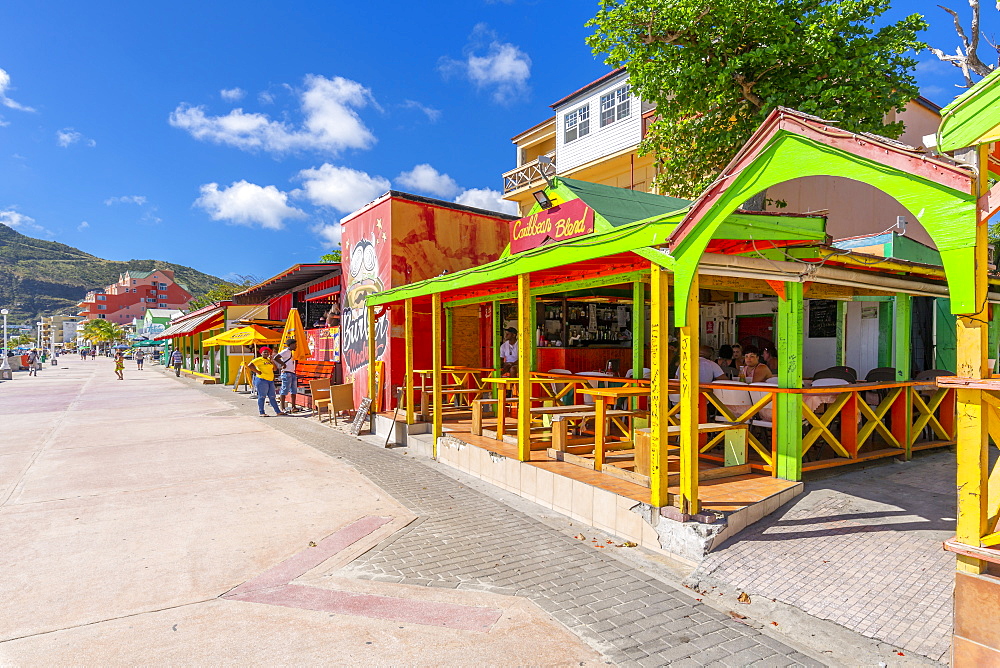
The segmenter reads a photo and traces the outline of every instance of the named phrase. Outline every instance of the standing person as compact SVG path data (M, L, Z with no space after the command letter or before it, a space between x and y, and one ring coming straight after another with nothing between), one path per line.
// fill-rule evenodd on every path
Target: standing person
M274 365L280 372L280 385L279 398L282 412L287 412L286 405L286 397L291 394L292 410L295 406L295 398L297 394L297 376L295 372L296 366L294 355L297 345L295 338L289 338L286 342L284 349L272 358Z
M143 369L143 365L145 354L142 349L137 349L135 355L135 359L137 366L137 370L140 371Z
M29 376L37 376L37 372L39 364L39 357L38 353L36 349L32 349L28 354L27 358L29 372Z
M171 352L170 359L170 366L175 369L175 374L178 378L180 376L180 372L183 361L183 356L181 352L177 347Z
M114 355L115 369L115 374L119 380L124 380L123 376L124 364L124 354L122 350L116 350Z
M96 360L97 352L96 346L95 348L91 349L91 358L92 360Z
M256 391L259 414L262 418L267 416L264 409L265 398L269 401L276 415L287 415L278 406L275 396L274 376L275 368L271 358L271 349L267 347L262 347L259 352L259 356L255 358L248 364L248 368L254 373L254 386Z
M512 327L505 329L504 340L500 347L501 371L501 375L509 375L515 368L519 359L517 339L517 330Z

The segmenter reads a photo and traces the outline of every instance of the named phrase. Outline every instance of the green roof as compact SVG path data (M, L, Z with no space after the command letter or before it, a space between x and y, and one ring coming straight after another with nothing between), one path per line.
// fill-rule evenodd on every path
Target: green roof
M149 277L154 271L149 271L127 270L126 273L130 278L135 279L141 279Z
M595 211L594 233L544 245L512 255L507 251L497 260L481 266L435 277L370 295L365 301L369 307L401 300L465 288L514 277L520 274L543 271L626 252L633 252L662 265L668 265L673 260L656 248L664 242L683 217L689 203L684 200L559 177L546 192L565 201L580 198ZM763 213L732 213L718 230L714 238L765 241L770 239L820 241L826 240L825 219L821 216L784 217Z
M630 224L635 222L676 212L687 208L692 203L688 200L571 179L559 176L558 182L567 187L613 227Z
M937 132L937 151L950 151L996 140L1000 130L1000 113L996 110L1000 102L1000 68L980 81L940 111L942 119Z

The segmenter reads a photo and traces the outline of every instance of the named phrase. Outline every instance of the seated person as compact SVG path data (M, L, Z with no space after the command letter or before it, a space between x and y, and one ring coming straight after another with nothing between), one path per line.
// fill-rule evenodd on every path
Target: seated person
M747 382L756 383L764 382L774 375L768 366L761 360L759 351L754 346L749 346L743 350L745 364L742 375L744 376Z
M699 349L699 385L711 383L717 380L724 380L728 378L723 370L716 362L712 361L715 356L715 352L713 348L709 346L701 346ZM679 378L680 371L679 367L674 377Z
M764 347L761 352L762 361L766 364L773 374L778 373L778 363L777 354L774 348L768 347Z
M733 353L733 364L737 369L745 364L743 357L743 348L739 343L735 343L731 345Z
M733 348L729 345L722 345L719 350L719 355L716 362L730 379L738 376L739 372L733 360Z

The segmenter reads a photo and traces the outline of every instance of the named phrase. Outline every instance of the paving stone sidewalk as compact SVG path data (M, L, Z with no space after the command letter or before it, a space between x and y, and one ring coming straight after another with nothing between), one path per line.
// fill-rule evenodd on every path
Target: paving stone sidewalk
M407 456L340 436L312 444L322 451L345 460L420 517L416 522L360 557L346 569L356 577L418 585L486 590L526 597L602 651L609 660L620 665L661 666L820 666L825 665L648 575L638 571L589 544L562 533Z
M887 464L812 483L796 502L738 535L737 540L712 553L688 579L696 587L713 582L792 605L817 618L830 620L863 635L939 661L947 661L950 649L955 558L940 545L955 532L954 454L946 451L923 456L907 464Z

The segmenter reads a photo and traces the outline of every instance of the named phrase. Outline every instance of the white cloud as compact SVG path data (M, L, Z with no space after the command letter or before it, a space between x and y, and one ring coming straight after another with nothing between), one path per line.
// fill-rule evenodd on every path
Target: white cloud
M405 109L415 109L426 115L429 121L436 122L440 117L442 112L440 110L429 107L419 102L412 100L405 100L402 105Z
M64 148L76 143L81 142L90 147L96 146L96 141L85 137L83 134L69 127L56 131L56 136L58 145Z
M78 231L83 231L89 228L90 226L88 222L86 221L82 221L77 227Z
M312 227L312 231L320 237L322 246L327 249L333 249L341 246L342 234L342 227L340 223L336 222L337 223L323 224Z
M10 86L10 75L0 67L0 103L9 108L21 111L30 112L35 112L34 108L18 103L7 96L7 91Z
M245 112L242 108L234 109L224 116L208 116L204 106L179 105L170 116L169 121L172 126L185 130L197 139L230 146L249 151L260 150L277 153L307 150L336 154L345 149L367 149L375 143L375 137L356 112L370 104L377 107L369 89L356 82L340 77L328 78L309 74L305 79L305 88L300 95L300 104L303 117L302 125L297 127L284 121L273 120L266 114Z
M118 196L109 198L104 201L104 205L111 206L117 204L133 204L141 206L146 204L147 200L146 196L136 195L131 196Z
M508 214L516 215L519 213L518 206L515 202L502 199L501 193L495 190L485 188L481 189L468 189L464 191L455 198L456 203L472 207Z
M379 176L372 176L364 172L344 167L340 167L325 163L319 167L300 171L298 177L304 181L302 191L296 191L296 195L303 196L316 205L327 206L342 212L353 212L383 194L391 188L391 181Z
M459 73L468 78L477 88L491 91L493 101L503 104L507 104L525 96L529 90L527 83L531 73L531 58L514 44L499 41L497 35L484 24L478 24L474 29L468 45L465 50L465 60L457 60L445 57L440 60L440 69L444 75Z
M35 235L40 234L48 236L54 235L51 231L36 223L34 219L17 211L13 208L9 208L4 210L0 210L0 223L9 227L23 234L30 235Z
M233 223L251 226L255 224L267 229L279 230L283 228L285 220L305 217L306 213L287 204L288 194L281 191L272 185L264 187L241 180L232 184L227 188L220 189L217 183L211 183L200 186L201 195L194 204L207 211L213 220L222 220Z
M244 98L247 92L239 87L235 87L230 89L224 89L220 90L220 97L224 100L230 102L235 102Z
M395 181L404 187L446 198L454 197L461 189L451 176L440 173L429 164L418 164L408 172L402 172Z
M271 92L263 91L258 94L257 98L259 103L267 105L274 103L274 98Z

